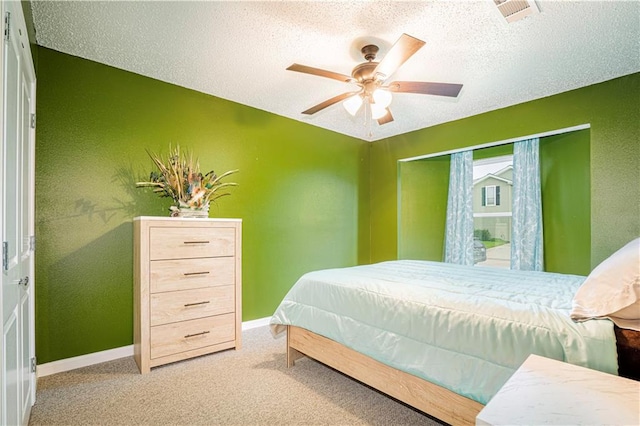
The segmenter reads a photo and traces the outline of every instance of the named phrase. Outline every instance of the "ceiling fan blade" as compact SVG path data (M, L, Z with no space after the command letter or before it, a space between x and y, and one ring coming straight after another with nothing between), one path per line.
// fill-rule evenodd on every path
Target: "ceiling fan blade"
M389 78L397 69L425 44L425 42L403 33L402 35L391 48L378 65L374 71L373 76L377 73L381 74L384 76L382 80Z
M327 78L333 79L344 82L349 82L354 79L350 76L321 69L294 63L286 69L289 70L309 74Z
M440 83L424 82L402 81L394 81L387 86L389 91L401 93L412 93L434 95L440 96L457 97L463 86L462 84Z
M377 120L378 124L381 125L389 123L393 121L394 121L394 119L389 109L387 108L386 110L387 112L383 117Z
M336 96L325 101L306 110L301 113L303 114L312 115L324 109L341 101L351 97L358 94L360 92L348 92Z

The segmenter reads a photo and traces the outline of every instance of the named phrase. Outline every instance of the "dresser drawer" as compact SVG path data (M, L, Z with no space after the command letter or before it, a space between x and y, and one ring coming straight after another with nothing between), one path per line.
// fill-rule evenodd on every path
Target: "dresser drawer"
M235 280L235 257L217 257L205 259L200 258L194 259L168 260L150 262L150 289L151 293L199 288L234 284Z
M217 316L208 317L163 325L151 327L150 338L151 342L150 347L150 358L153 359L174 354L221 343L235 340L235 315L231 313Z
M235 229L231 227L227 228L221 227L195 227L154 227L150 228L149 240L150 260L194 258L199 258L221 256L235 256Z
M207 287L198 289L152 294L150 300L150 312L151 326L155 326L175 322L234 312L235 308L235 289L233 285L216 287Z

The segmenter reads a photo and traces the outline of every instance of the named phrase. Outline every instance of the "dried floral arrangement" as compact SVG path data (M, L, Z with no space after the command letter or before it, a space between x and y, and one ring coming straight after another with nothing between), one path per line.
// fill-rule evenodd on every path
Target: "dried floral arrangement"
M190 152L181 153L180 147L176 145L175 149L169 148L169 155L165 158L158 154L153 153L147 150L148 154L157 168L150 173L149 181L136 183L136 187L152 187L154 192L163 197L169 197L174 201L174 205L170 208L173 213L182 209L203 210L208 211L209 203L214 201L221 197L229 195L224 189L238 184L230 182L221 182L224 178L238 171L233 169L218 176L212 169L205 174L201 173L198 159Z

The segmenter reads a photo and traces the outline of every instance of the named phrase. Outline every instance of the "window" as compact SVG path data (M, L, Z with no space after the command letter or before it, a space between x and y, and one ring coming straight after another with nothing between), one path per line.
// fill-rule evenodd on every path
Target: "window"
M479 160L474 161L474 264L481 266L489 266L510 268L510 250L511 228L511 201L513 157L509 155Z
M482 206L500 206L500 185L492 185L490 186L486 186L482 187Z

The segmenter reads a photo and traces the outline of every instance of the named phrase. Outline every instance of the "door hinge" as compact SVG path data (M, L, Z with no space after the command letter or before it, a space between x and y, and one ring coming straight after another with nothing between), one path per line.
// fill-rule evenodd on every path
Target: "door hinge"
M4 29L4 40L8 42L10 39L10 12L6 12L5 15L4 24L5 22Z
M2 263L4 271L8 270L8 243L9 242L5 241L2 244Z
M31 373L36 373L37 364L36 363L37 359L36 357L32 357L31 360Z
M37 114L33 113L31 115L30 125L32 129L35 129L36 125L36 115Z
M33 252L35 251L36 245L36 239L35 235L33 235L29 237L29 250Z

